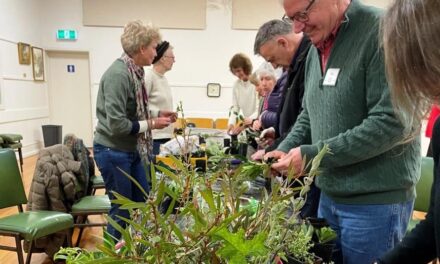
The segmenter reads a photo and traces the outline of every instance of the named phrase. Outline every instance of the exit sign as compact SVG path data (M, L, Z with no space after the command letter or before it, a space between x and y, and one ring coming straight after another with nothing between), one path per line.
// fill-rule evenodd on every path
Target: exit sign
M77 38L77 31L75 30L62 30L62 29L57 31L57 39L62 40L76 40Z

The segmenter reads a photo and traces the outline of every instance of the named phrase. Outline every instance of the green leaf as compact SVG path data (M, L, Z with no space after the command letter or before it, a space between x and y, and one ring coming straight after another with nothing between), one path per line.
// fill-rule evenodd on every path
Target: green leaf
M173 222L170 222L170 224L174 233L179 239L182 243L185 243L185 240L181 231Z
M138 182L138 181L131 176L123 170L118 167L117 167L121 172L133 182L144 195L144 197L148 198L148 195L146 191Z
M116 192L112 191L112 193L115 197L116 199L111 200L112 203L117 204L121 204L121 205L123 204L132 203L133 201L120 194Z
M188 208L189 212L193 215L195 222L195 229L197 232L201 230L208 225L205 219L204 218L203 214L192 206Z
M184 175L188 175L189 173L188 169L187 168L183 162L179 159L172 155L172 156L169 157L173 162L176 167L181 171L182 171Z
M147 205L143 202L130 202L128 203L122 204L120 207L120 209L126 209L124 210L133 209L137 209L145 207Z
M154 193L157 187L157 180L155 176L156 174L155 170L155 166L152 164L149 165L150 169L150 173L151 185L151 191Z
M217 212L217 207L215 206L214 199L212 191L212 189L208 188L204 190L199 191L201 192L200 193L205 201L206 201L211 211L215 212L216 210Z
M180 177L179 177L172 172L166 168L161 166L156 165L156 168L164 174L170 178L181 188L183 188L183 185L181 180Z
M251 256L256 257L263 257L269 253L269 249L264 245L267 235L265 232L261 232L253 238L249 240L245 239L245 233L243 229L239 229L237 233L232 233L226 228L220 228L214 235L214 239L218 240L223 242L223 246L216 252L219 256L229 261L230 264L234 264L249 263L247 258Z
M155 202L156 206L160 206L158 205L163 201L165 190L165 185L164 181L161 181L159 184L158 191L157 193Z

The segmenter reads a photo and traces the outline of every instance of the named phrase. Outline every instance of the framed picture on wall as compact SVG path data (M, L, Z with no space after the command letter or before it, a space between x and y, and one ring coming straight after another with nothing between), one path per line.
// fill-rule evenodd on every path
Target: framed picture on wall
M19 64L22 64L29 65L31 61L31 47L30 45L25 43L20 42L17 44L18 48L18 52Z
M218 83L208 83L207 86L207 96L210 97L220 97L221 91L221 85Z
M44 81L44 56L43 49L35 47L32 47L32 58L33 74L34 80L39 81Z

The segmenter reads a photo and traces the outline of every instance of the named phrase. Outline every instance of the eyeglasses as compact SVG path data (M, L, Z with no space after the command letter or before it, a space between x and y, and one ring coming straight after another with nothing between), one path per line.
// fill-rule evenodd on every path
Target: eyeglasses
M172 58L170 59L175 60L175 57L173 56L164 56L166 55L162 56L166 58Z
M311 0L307 7L306 7L304 11L297 12L292 16L290 17L285 14L282 18L283 21L288 23L291 24L296 20L297 21L303 23L307 22L309 19L308 12L309 14L310 9L315 1L316 0Z

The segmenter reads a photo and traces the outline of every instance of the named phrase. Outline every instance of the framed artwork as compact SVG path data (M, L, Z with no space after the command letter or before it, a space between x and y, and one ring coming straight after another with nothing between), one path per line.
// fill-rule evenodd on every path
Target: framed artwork
M18 48L18 52L19 64L22 64L29 65L31 61L31 47L30 45L25 43L20 42L17 44Z
M32 47L32 58L33 74L34 80L39 81L44 81L44 58L43 49L35 47Z
M210 97L220 97L221 91L221 85L218 83L208 83L207 86L207 96Z

